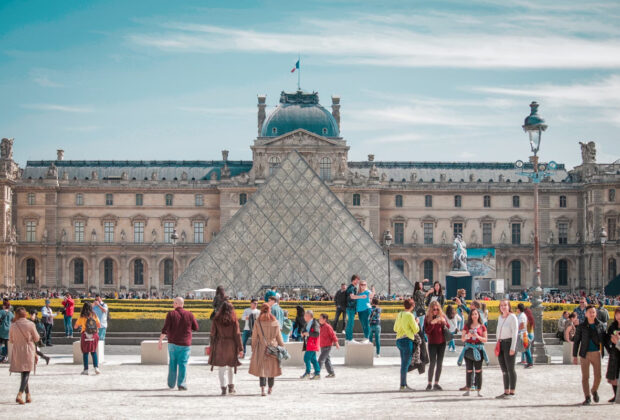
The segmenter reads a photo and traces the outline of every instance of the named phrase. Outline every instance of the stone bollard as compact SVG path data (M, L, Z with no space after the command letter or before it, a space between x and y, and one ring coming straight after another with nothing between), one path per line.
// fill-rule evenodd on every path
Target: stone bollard
M154 365L168 365L168 342L164 340L163 345L161 350L158 349L158 340L146 340L141 342L141 364Z
M371 343L360 343L352 341L353 342L345 342L345 366L374 366L374 345Z
M563 342L563 364L568 365L569 365L573 364L573 360L572 353L573 343L569 342Z
M282 366L304 366L303 357L303 352L302 350L303 346L303 342L287 342L283 344L287 350L290 356L288 360L282 360Z
M73 364L83 364L83 354L81 350L81 341L79 340L72 343L73 357ZM98 363L103 365L105 358L104 349L105 345L105 341L99 341L97 351ZM92 364L92 359L88 362Z

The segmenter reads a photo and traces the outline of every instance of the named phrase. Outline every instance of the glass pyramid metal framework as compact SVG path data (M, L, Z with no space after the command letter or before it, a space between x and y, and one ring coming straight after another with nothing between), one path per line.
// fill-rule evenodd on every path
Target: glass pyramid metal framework
M276 285L281 288L322 288L331 294L335 293L342 283L348 283L353 274L358 274L376 288L377 293L387 293L388 285L387 259L381 248L307 163L298 152L292 152L251 198L231 219L178 279L176 289L182 294L206 287L225 286L228 295L248 297L256 294L265 286ZM411 293L413 286L398 268L391 262L392 293Z

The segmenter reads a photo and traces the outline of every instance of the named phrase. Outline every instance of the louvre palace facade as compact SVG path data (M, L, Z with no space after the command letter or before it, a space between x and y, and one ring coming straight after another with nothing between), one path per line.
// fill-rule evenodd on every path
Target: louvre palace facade
M513 162L444 162L376 161L372 154L363 162L348 161L349 146L340 133L340 97L332 97L331 111L320 105L318 94L299 91L281 94L278 106L267 116L266 96L258 96L258 134L252 146L252 161L236 161L223 150L221 160L187 161L80 161L64 159L64 152L58 149L55 159L29 161L21 168L13 159L13 147L28 147L18 140L2 138L0 164L2 203L0 222L0 290L45 288L84 291L127 291L161 293L169 289L173 278L177 278L276 171L291 152L297 151L363 228L381 246L384 231L390 230L394 238L389 253L394 264L411 283L426 278L443 282L452 265L452 243L455 234L461 233L469 249L494 249L495 277L505 279L509 291L531 287L534 275L533 240L534 220L533 185L526 176L518 175ZM620 186L620 163L596 163L595 143L581 143L582 164L570 169L559 163L555 172L540 183L541 266L543 286L567 290L600 288L616 276L620 253L620 208L615 195ZM297 200L317 200L321 197L301 194ZM570 146L579 154L578 138ZM264 278L264 286L274 281Z

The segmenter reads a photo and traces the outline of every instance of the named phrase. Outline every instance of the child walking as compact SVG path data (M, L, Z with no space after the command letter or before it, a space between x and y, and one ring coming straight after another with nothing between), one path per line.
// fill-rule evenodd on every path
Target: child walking
M324 363L328 373L327 378L332 378L336 376L331 362L330 353L333 346L335 345L338 350L340 347L337 337L331 325L329 324L328 315L323 313L321 314L319 319L320 329L320 347L319 366L321 369Z
M319 345L320 329L320 325L314 318L313 310L306 310L304 316L305 325L301 332L301 336L304 341L303 347L304 355L304 362L306 366L306 371L301 377L301 379L320 379L320 366L317 359L317 353L320 349ZM314 367L314 375L311 375L311 368Z

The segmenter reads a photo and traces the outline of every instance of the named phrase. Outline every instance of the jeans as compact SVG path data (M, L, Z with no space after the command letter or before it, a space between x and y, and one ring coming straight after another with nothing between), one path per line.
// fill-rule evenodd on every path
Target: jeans
M93 366L94 368L98 368L98 357L97 352L93 352L89 354L91 354L93 362ZM88 370L88 354L90 353L83 353L83 360L84 370Z
M106 331L107 327L103 327L98 329L99 340L101 341L105 341L105 339Z
M47 346L52 345L51 339L52 331L53 324L46 324L48 323L44 324L46 336L46 340L45 343Z
M466 366L466 384L469 389L473 387L472 380L474 377L474 369L475 371L475 385L477 390L480 391L482 386L482 364L483 360L475 361L465 358Z
M326 369L329 374L334 374L334 370L332 365L331 362L330 354L332 347L333 346L328 346L326 347L322 347L318 361L320 367L322 367L324 363L326 368Z
M247 342L250 337L251 337L252 333L252 331L248 330L243 330L242 335L242 343L244 355L246 355L247 351L246 352L247 346Z
M363 332L365 338L368 339L370 334L370 327L369 323L370 309L366 309L366 310L358 312L358 317L362 326Z
M174 388L175 384L179 387L186 387L186 374L188 362L190 354L190 346L181 346L169 343L168 342L169 361L168 384L169 388Z
M347 308L346 311L347 319L346 326L346 330L345 337L346 335L346 340L349 341L353 340L353 334L354 322L356 311L356 309L352 308Z
M274 377L270 377L268 378L264 377L260 377L259 379L259 383L261 387L265 387L268 383L269 388L273 388L275 380L274 381Z
M283 333L281 333L282 337L282 339L284 343L289 342L289 334Z
M510 356L510 349L512 342L512 338L507 340L500 340L500 352L498 359L503 376L504 390L514 391L516 387L517 376L515 369L515 355Z
M418 317L416 316L418 320L420 331L424 332L424 325L425 315L423 315Z
M4 339L0 338L0 361L4 361L4 359L6 359L8 355L8 339Z
M65 335L68 336L73 336L72 316L70 316L64 315L64 319Z
M531 348L533 344L533 334L528 333L529 343L528 347L524 353L523 351L523 355L525 356L527 363L528 364L533 364L533 358L531 352Z
M435 373L434 378L434 382L438 383L441 375L444 356L446 347L446 342L438 344L428 344L429 360L428 383L431 383L433 379L433 373Z
M376 354L378 355L380 354L381 344L380 338L381 332L381 327L380 323L375 325L371 325L370 328L369 340L375 344L376 350Z
M309 374L311 371L311 367L314 367L314 370L316 375L320 374L320 366L317 359L316 351L306 351L304 354L304 361L306 368L305 374Z
M342 327L341 331L345 329L346 321L345 316L346 312L346 308L343 308L337 307L336 310L335 318L333 323L333 327L335 331L338 331L338 322L341 315L342 317Z
M590 396L589 377L589 367L592 365L594 376L593 382L591 390L593 393L597 391L601 381L601 353L598 351L588 351L585 358L580 357L579 359L582 376L582 386L583 392L586 397Z
M230 366L219 366L218 369L218 374L220 385L222 388L228 385L234 385L235 374L234 373L234 367Z
M448 344L449 351L450 350L454 351L456 350L455 346L455 342L453 338Z
M407 374L409 366L410 365L413 351L413 341L406 336L396 340L396 345L400 352L401 361L400 374L400 386L407 386Z

